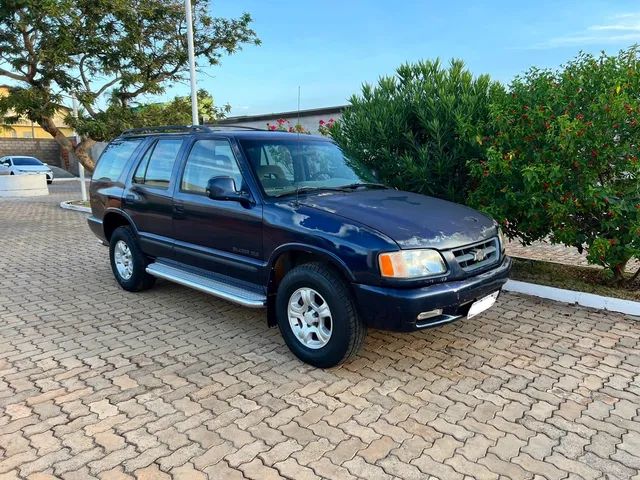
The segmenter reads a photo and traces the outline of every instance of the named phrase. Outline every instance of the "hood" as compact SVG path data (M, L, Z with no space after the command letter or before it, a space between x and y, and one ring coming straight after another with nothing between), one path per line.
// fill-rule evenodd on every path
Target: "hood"
M312 195L300 199L300 203L310 207L330 212L352 220L381 232L396 242L402 249L419 248L434 248L444 250L484 240L498 234L495 223L491 218L477 211L465 206L427 196L401 191L387 189L355 191L350 193L331 192Z
M13 168L24 171L39 171L46 172L51 171L49 167L45 165L24 165L26 166L15 165Z

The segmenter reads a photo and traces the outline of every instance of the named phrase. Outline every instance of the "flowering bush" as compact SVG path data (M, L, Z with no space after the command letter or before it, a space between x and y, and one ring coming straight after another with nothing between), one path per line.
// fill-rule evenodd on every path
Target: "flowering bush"
M300 123L293 125L289 122L291 121L281 118L274 124L267 123L267 129L270 131L280 131L293 133L297 133L310 134L310 132L304 128Z
M326 136L330 136L331 132L331 129L334 127L335 121L332 117L327 121L325 121L321 119L319 122L318 130L321 135Z
M549 236L550 241L587 250L589 262L603 266L619 281L623 280L625 266L631 258L640 256L640 88L640 57L638 48L634 47L615 56L581 54L558 71L533 69L512 82L509 93L498 96L491 108L496 134L487 138L488 156L484 162L469 162L477 189L471 197L473 203L499 219L509 237L519 237L525 244Z

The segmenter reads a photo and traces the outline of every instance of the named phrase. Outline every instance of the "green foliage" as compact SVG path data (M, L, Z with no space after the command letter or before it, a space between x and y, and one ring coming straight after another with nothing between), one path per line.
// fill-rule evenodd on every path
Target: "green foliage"
M489 126L489 100L503 89L484 75L474 78L461 61L455 59L447 69L438 62L427 61L400 66L393 77L382 77L376 86L364 84L361 95L353 95L341 119L330 127L331 135L347 154L375 171L380 180L392 186L456 201L465 202L469 186L468 162L477 163L486 160L482 137Z
M76 95L84 114L77 127L82 131L109 133L112 129L111 122L119 123L112 115L123 115L123 124L129 121L130 109L141 96L160 94L172 83L184 80L188 63L184 2L180 0L3 0L0 4L0 76L16 82L18 86L0 106L0 115L10 109L38 123L54 136L60 134L52 120L52 113L65 96ZM235 19L215 18L209 15L211 0L192 0L194 15L195 54L200 65L218 65L223 55L237 52L243 44L259 44L255 33L250 27L252 18L246 13ZM63 137L57 139L67 147Z
M90 137L96 140L108 140L116 136L126 129L143 127L169 125L188 125L192 123L191 100L190 96L177 96L171 102L143 104L131 107L112 100L108 108L92 117L82 112L77 120L71 116L66 119L67 123L75 128L81 135ZM207 92L201 89L197 93L200 124L209 123L222 118L231 110L229 105L219 108L215 106L213 97Z
M532 69L512 82L509 94L498 97L492 109L496 132L489 140L488 159L482 163L470 162L478 188L472 196L472 202L500 220L506 233L511 237L518 237L526 243L550 236L550 241L576 247L581 251L586 244L589 262L606 267L619 280L629 258L640 256L640 164L640 59L638 47L633 47L615 56L581 54L558 71Z

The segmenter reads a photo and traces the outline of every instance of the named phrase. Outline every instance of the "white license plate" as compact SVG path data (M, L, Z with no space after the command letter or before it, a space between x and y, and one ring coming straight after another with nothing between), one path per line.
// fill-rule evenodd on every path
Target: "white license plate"
M474 302L471 306L467 314L467 318L471 318L485 311L494 305L499 294L499 290L491 294L480 299Z

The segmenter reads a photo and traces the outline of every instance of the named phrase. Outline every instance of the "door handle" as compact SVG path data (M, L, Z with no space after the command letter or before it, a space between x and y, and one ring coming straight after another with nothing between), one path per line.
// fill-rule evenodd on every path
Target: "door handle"
M177 217L183 216L185 212L185 208L183 203L174 201L173 207L174 213Z
M137 196L133 194L129 194L125 195L125 200L129 201L133 201L137 200Z

